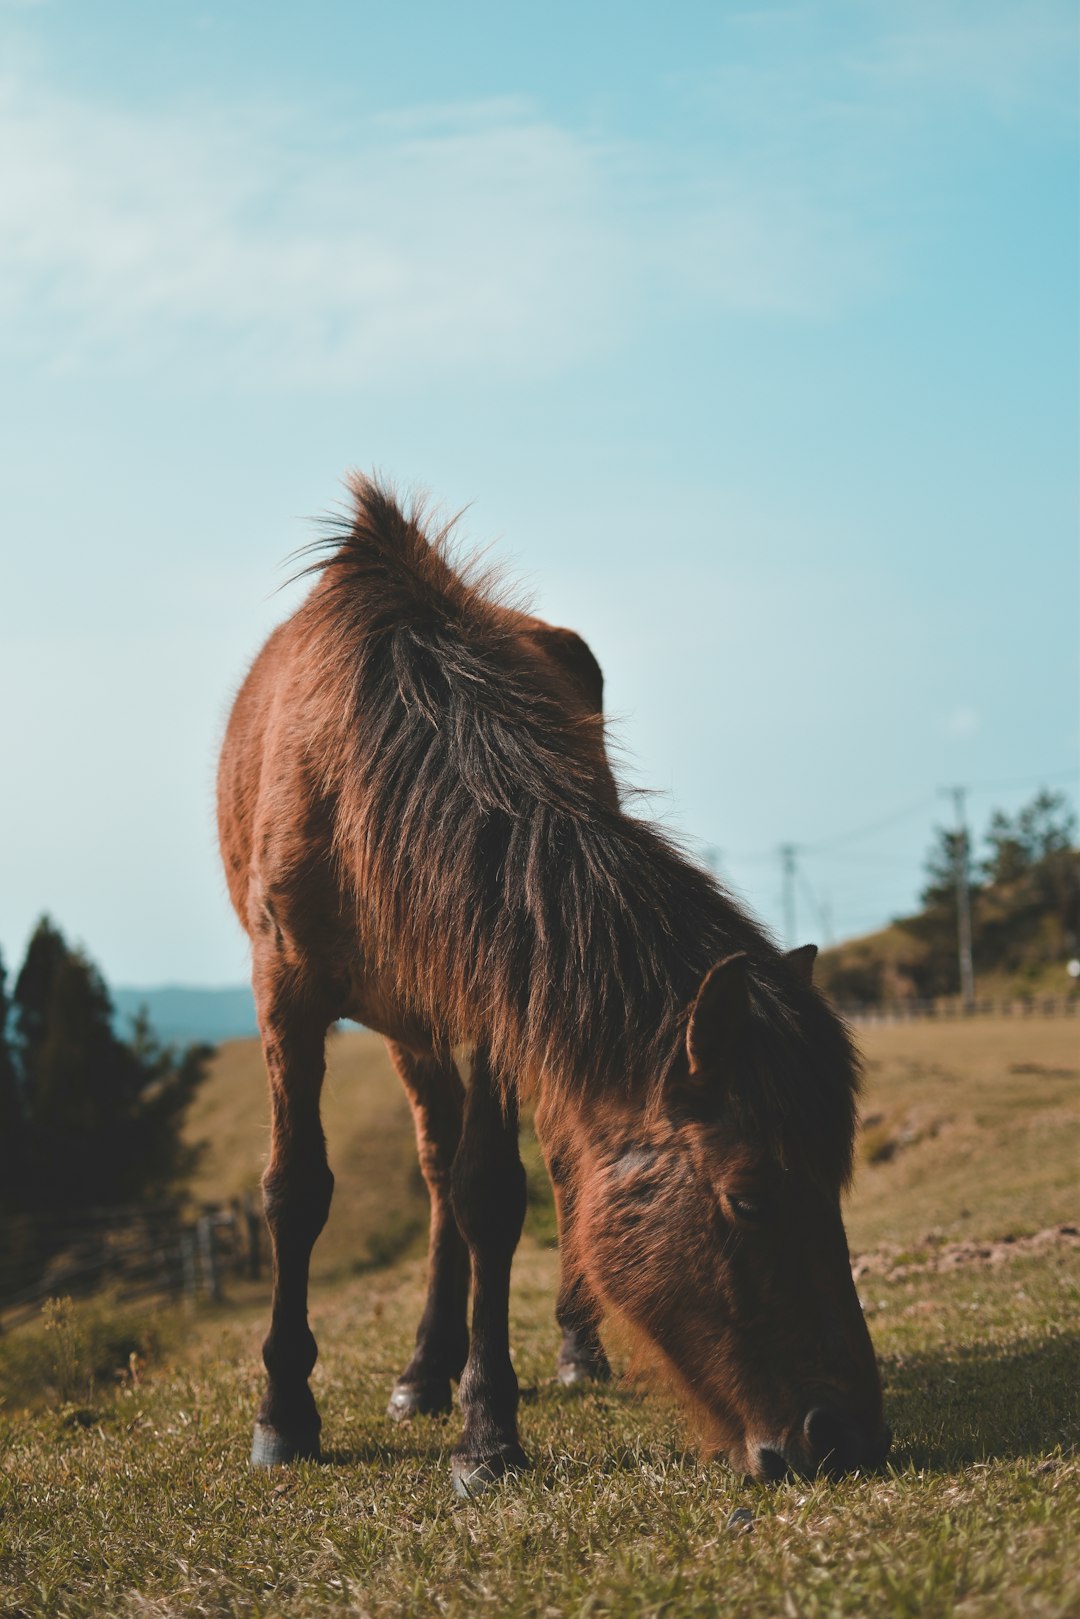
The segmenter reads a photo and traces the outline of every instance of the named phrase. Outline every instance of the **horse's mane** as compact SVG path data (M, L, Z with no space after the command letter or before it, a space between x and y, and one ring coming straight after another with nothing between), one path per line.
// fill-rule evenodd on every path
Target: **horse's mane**
M781 1060L764 1062L757 1100L776 1130L785 1115L798 1130L811 1122L837 1141L844 1174L850 1154L856 1067L844 1027L755 922L665 834L618 807L603 746L603 722L568 701L558 673L522 633L522 616L498 602L494 581L454 566L450 524L428 535L420 508L404 511L388 488L357 475L350 482L354 508L321 541L320 583L302 610L318 661L321 705L334 734L325 784L336 810L336 853L356 895L362 944L400 997L446 1043L485 1037L505 1083L554 1085L558 1090L619 1087L632 1093L667 1072L683 1042L687 1010L704 974L717 958L744 950L751 960L756 1028Z

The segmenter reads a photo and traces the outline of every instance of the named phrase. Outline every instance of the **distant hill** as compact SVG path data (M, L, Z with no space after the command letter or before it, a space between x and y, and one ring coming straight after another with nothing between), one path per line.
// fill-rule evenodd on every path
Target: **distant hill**
M205 1042L211 1044L253 1036L257 1031L254 1002L250 987L246 985L214 988L169 985L152 988L120 987L109 990L115 1009L118 1032L127 1035L131 1019L144 1007L155 1032L165 1043Z
M977 994L987 998L1076 993L1069 965L1080 951L1080 849L1076 848L1077 816L1066 795L1043 788L1013 816L995 809L981 838L985 853L977 859L969 831L938 828L924 868L928 880L921 895L923 909L875 933L846 942L821 954L818 984L842 1004L876 1005L955 996L959 989L957 879L962 876L969 894L972 955Z
M1037 879L1045 874L1041 869L1010 882L972 888L973 954L977 997L997 999L1043 995L1076 995L1077 986L1067 964L1080 948L1080 853L1064 850L1057 860L1058 892L1043 892ZM959 993L956 913L950 896L873 933L841 943L821 953L814 980L839 1003L850 1006L895 1005L922 998L952 997Z

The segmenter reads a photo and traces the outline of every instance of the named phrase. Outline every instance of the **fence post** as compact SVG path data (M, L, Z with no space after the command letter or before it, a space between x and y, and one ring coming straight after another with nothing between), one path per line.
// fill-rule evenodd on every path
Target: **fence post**
M198 1293L198 1275L196 1237L194 1229L186 1226L180 1233L180 1259L183 1291L188 1302L194 1305L197 1301Z
M261 1267L261 1250L262 1216L256 1205L254 1197L249 1193L244 1200L244 1212L247 1236L248 1264L248 1273L251 1279L255 1280L259 1279Z
M217 1249L214 1216L205 1214L199 1218L196 1229L199 1255L207 1297L213 1304L221 1301L221 1288L219 1268L217 1264Z

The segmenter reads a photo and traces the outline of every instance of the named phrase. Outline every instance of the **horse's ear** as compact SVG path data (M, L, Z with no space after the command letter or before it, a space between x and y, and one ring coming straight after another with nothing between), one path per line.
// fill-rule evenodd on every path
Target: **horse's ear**
M686 1043L691 1075L696 1076L717 1068L749 1013L748 957L740 951L715 963L703 979L692 1008L687 1029Z
M807 983L812 983L814 965L818 952L818 947L814 944L808 944L786 952L786 959L795 969L799 976Z

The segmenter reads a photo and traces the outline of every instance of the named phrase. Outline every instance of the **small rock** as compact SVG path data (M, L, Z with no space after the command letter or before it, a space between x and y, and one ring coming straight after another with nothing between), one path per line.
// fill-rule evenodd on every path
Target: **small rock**
M733 1534L745 1534L751 1532L754 1521L754 1514L749 1508L737 1508L731 1513L727 1521L727 1530Z
M70 1428L79 1427L88 1429L94 1426L99 1420L99 1414L96 1409L87 1407L78 1407L67 1403L61 1410L60 1419L64 1427Z

